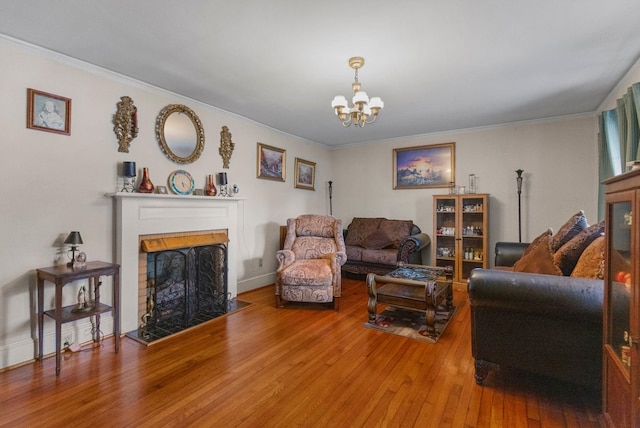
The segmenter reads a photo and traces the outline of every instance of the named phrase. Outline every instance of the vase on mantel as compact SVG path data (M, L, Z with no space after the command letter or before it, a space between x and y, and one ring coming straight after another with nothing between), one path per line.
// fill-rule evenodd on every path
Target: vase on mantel
M138 191L141 193L153 193L154 187L149 177L148 167L144 167L143 170L143 175Z
M216 196L217 192L217 190L214 184L214 182L213 175L208 175L208 179L207 184L204 191L205 195L210 196Z

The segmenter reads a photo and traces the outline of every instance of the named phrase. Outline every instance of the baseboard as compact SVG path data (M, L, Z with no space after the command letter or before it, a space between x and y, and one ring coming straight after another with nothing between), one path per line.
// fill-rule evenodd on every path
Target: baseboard
M261 275L254 277L241 280L237 281L237 292L238 294L260 288L275 283L275 273L270 273Z

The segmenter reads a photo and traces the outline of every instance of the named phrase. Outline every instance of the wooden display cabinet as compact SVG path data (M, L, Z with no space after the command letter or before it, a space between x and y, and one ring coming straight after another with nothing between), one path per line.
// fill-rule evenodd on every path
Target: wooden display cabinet
M432 246L434 265L444 267L450 267L453 271L453 277L454 283L465 284L473 268L487 268L489 257L488 243L489 227L489 194L464 194L462 195L434 195L434 237Z
M640 169L607 180L605 231L606 241L603 322L604 326L603 355L603 413L604 425L612 427L640 427L640 363L639 359L640 323L640 281L638 280L640 260L640 229L638 225L638 212L640 212Z

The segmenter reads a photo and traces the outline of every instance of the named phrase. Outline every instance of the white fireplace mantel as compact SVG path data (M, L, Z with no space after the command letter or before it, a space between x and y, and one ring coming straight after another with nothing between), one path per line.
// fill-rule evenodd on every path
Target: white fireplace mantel
M121 323L123 332L132 331L138 328L138 270L139 236L144 235L167 233L200 231L226 229L228 234L228 290L232 298L237 295L238 203L245 198L228 197L186 196L176 195L129 193L119 192L106 195L114 198L115 204L116 228L115 242L117 263L121 264L121 311Z

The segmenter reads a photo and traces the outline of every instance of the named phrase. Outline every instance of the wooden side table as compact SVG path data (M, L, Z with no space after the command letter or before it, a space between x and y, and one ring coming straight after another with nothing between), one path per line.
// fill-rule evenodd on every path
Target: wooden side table
M109 311L113 312L115 352L119 352L120 332L120 286L119 281L120 265L99 261L91 261L86 263L86 268L73 268L63 265L37 269L37 300L38 322L38 360L43 361L43 329L44 315L47 315L55 320L56 375L60 375L61 351L61 324L91 316L96 316L96 333L94 341L99 341L100 323L100 314ZM63 288L66 284L83 279L89 279L90 284L93 283L94 297L94 307L88 310L76 311L77 305L62 307L62 296ZM113 307L100 303L100 276L113 276ZM44 311L44 284L46 280L55 284L55 307L50 310Z

